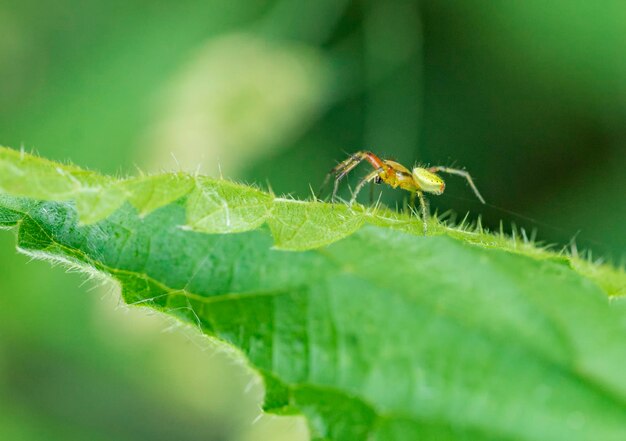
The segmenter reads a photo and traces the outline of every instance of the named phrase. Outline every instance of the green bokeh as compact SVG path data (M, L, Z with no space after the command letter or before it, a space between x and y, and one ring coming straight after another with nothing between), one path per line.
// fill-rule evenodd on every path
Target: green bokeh
M45 2L8 0L0 8L0 143L110 173L135 173L135 165L145 170L195 168L212 175L222 174L304 197L320 184L326 171L347 152L366 148L406 163L456 164L471 171L490 206L481 206L462 182L450 177L446 196L430 199L435 208L483 215L484 224L496 228L500 221L538 230L538 238L563 245L575 236L579 248L620 263L626 248L626 61L624 55L626 4L618 0L596 3L580 0L510 2L502 1L266 1L77 1ZM4 439L169 439L171 426L184 427L184 439L277 439L277 433L291 440L302 430L298 422L265 420L253 425L261 391L244 392L252 377L204 341L194 343L193 331L163 333L169 324L140 310L118 309L110 288L76 275L16 255L12 233L0 234L0 436ZM204 379L206 390L185 389L185 374ZM404 196L383 188L383 199L392 205Z

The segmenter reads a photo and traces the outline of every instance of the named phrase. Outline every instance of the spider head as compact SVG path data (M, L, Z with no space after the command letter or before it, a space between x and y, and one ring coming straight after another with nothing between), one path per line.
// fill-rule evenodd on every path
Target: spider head
M443 180L436 174L431 172L426 169L419 167L415 167L412 171L413 178L421 191L438 195L442 194L445 188L445 184Z

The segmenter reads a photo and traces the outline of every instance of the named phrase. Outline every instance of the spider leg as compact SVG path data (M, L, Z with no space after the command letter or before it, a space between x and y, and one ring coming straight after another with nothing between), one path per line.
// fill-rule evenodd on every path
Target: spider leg
M416 193L420 203L420 207L423 225L423 231L425 237L427 233L428 208L428 206L423 194L423 192L419 191L416 192Z
M350 206L355 202L358 195L365 185L374 180L384 169L380 168L375 170L374 170L367 175L359 182L354 191L352 197L350 201Z
M479 192L473 181L473 180L468 172L464 170L457 169L441 166L429 167L427 171L434 172L442 172L446 173L453 174L463 177L467 180L470 186L479 200L484 204L486 203L484 199Z
M335 176L334 186L331 200L334 200L338 189L338 185L340 180L350 171L358 165L364 158L358 158L358 153L350 156L345 160L340 163L327 173L318 193L318 196L321 196L322 191L325 189L329 182L331 177Z
M383 167L383 161L371 152L365 151L360 151L351 155L332 169L326 176L320 190L320 196L322 191L326 186L333 175L335 177L333 191L331 200L334 200L338 191L339 182L352 170L363 161L366 160L375 168L379 168Z

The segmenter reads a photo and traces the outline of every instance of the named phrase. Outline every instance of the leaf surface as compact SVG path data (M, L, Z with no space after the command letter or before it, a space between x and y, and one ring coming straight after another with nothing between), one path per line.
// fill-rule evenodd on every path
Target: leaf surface
M18 228L18 249L28 254L65 263L118 280L126 303L153 308L195 325L205 334L230 344L262 376L266 385L265 410L277 413L305 413L314 439L324 440L496 440L626 440L626 360L624 307L618 296L624 293L626 277L622 271L536 248L533 244L473 230L454 229L431 219L428 236L422 236L420 220L387 210L290 200L233 182L179 174L148 176L118 180L2 148L0 158L0 226Z

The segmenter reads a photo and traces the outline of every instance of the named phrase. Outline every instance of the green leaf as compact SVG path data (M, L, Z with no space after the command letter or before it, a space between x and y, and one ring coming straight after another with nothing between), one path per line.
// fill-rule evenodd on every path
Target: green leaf
M619 295L625 293L626 277L623 271L541 249L522 239L492 235L479 229L458 229L431 220L426 238L418 219L384 209L290 200L233 182L178 174L117 180L2 148L0 164L0 227L18 226L18 248L26 254L60 262L118 280L126 303L153 308L196 325L204 334L228 343L264 378L266 389L265 410L281 414L302 413L308 418L312 438L331 440L496 440L626 440L626 345L626 319Z

